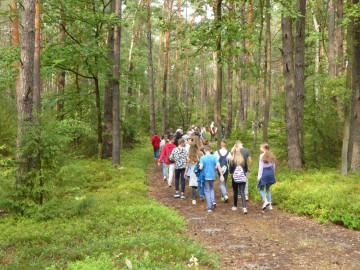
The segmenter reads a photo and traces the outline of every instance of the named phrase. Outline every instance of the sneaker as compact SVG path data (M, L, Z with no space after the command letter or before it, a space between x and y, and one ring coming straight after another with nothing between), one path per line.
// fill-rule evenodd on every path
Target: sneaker
M241 199L241 195L238 195L238 199Z
M213 208L214 210L217 206L216 202L213 202L213 206L212 204Z
M224 202L227 203L229 198L228 195L225 195L224 198Z
M266 200L266 202L265 200L262 206L262 210L265 210L267 207L268 206L271 204Z
M238 210L237 209L237 207L233 206L232 206L231 210L234 211Z
M225 198L223 197L221 197L221 201L224 202Z
M196 200L192 200L192 204L195 205L196 205Z
M205 196L200 196L201 201L205 201Z
M245 208L243 208L243 213L246 214L247 214L247 209Z
M172 196L175 198L179 198L180 196L180 194L178 193L176 193Z
M269 206L269 210L273 210L272 204L270 202Z
M210 213L213 211L210 209L208 209L207 212Z
M182 199L186 199L186 196L185 195L181 195L180 199L181 198Z
M165 181L167 181L167 179L165 175L163 179Z
M245 198L247 202L249 199L249 198L246 194Z

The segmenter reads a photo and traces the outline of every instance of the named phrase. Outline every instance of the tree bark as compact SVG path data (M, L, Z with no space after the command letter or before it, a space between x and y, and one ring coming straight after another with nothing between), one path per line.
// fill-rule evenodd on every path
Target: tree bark
M227 119L226 130L228 134L231 131L232 127L233 119L232 115L233 115L233 83L234 74L233 63L234 56L233 55L233 50L234 42L232 36L231 38L232 32L228 40L229 53L228 58L228 82L227 103ZM234 0L230 0L229 3L229 17L230 23L232 26L235 16L235 7Z
M166 130L166 119L167 107L166 109L168 78L169 61L170 45L170 39L171 31L170 26L172 19L172 13L173 1L175 0L167 0L168 5L168 12L167 19L168 27L165 34L165 42L164 63L163 84L162 111L162 133L164 134Z
M302 167L304 167L305 163L304 138L304 112L305 90L305 43L306 13L306 0L297 0L297 10L299 14L296 23L296 41L295 64L295 90L297 99L298 117L298 126L299 138L301 157Z
M17 96L18 123L17 138L16 172L16 183L21 186L29 184L28 174L31 170L33 165L32 158L32 153L28 150L24 149L29 139L29 130L33 123L33 102L34 80L34 64L35 42L35 0L24 0L22 3L21 26L22 24L21 41L21 56L20 79L20 87Z
M113 165L119 165L120 163L120 102L120 67L121 45L121 25L117 24L114 28L114 55L113 78L113 129L112 160ZM115 13L116 17L120 20L122 19L122 0L115 0Z
M286 121L287 131L288 153L288 164L291 169L302 169L301 152L298 130L298 116L297 101L295 89L294 69L293 54L292 18L290 16L286 16L282 15L281 21L282 25L282 35L283 65L284 83L286 99Z
M107 82L105 86L104 101L104 134L103 151L102 158L108 158L112 157L112 152L113 134L112 136L113 128L113 74L113 70L109 70ZM108 30L107 39L107 46L109 50L108 53L108 59L114 64L115 60L114 53L114 27L110 27ZM111 12L115 14L115 1L112 1L111 6Z
M343 0L337 0L337 20L335 32L336 40L336 44L337 50L336 48L337 53L336 70L336 75L341 75L343 74L344 66L344 44L343 40L344 36L344 32L341 24L343 20Z
M266 142L268 141L268 126L270 118L270 114L271 92L271 27L270 0L266 0L265 7L266 11L265 16L266 25L265 38L265 68L266 72L264 80L265 95L264 110L264 115L263 136L263 141Z
M150 134L154 134L156 130L155 121L155 112L154 91L154 76L153 59L152 40L151 21L150 0L146 0L147 18L147 37L148 51L149 49L148 56L148 77L149 85L150 107Z
M350 170L359 173L360 171L360 64L358 60L360 59L360 17L355 17L352 24L353 30L353 42L352 40L353 48L353 58L354 60L352 70L352 96L351 117L350 140L349 147L350 153ZM353 4L359 4L359 0L353 0Z
M352 76L352 68L354 60L353 50L352 35L352 24L349 24L347 28L346 42L347 46L346 47L348 58L348 64L346 68L346 86L347 90L343 107L343 115L344 119L343 128L342 148L341 155L341 173L343 176L347 176L349 167L349 148L350 126L351 102ZM343 36L343 32L341 26L338 25L337 33L338 59L338 63L339 65L337 69L338 75L342 74L344 66L343 65L343 41L341 36ZM338 18L342 20L342 0L338 0Z
M217 51L216 58L216 69L217 87L216 91L217 107L217 122L218 130L217 137L218 139L217 144L219 150L221 148L222 132L222 114L221 116L222 108L222 78L223 80L222 73L222 51L221 53L222 47L221 43L222 41L221 34L222 12L221 8L222 0L218 0L213 4L216 8L215 18L216 22L217 35L216 42L216 53Z
M17 1L15 0L10 0L10 9L11 29L11 45L14 46L19 46L20 44L19 24L18 14ZM16 78L15 85L15 91L16 93L20 93L20 79L19 74ZM20 63L17 59L14 64L16 68L19 72L20 74Z
M335 77L336 75L336 59L335 54L336 56L335 47L335 7L334 0L329 0L328 4L329 6L329 15L328 32L328 36L329 42L328 51L329 71L329 75L331 79Z

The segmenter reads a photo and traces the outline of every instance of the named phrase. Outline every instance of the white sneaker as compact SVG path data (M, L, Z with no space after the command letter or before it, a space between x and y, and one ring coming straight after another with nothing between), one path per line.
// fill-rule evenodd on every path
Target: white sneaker
M262 206L262 210L265 210L270 203L266 200L265 200Z
M207 212L210 213L213 211L210 209L208 209Z
M238 210L237 209L237 207L233 206L232 206L231 210L234 211Z
M192 200L192 204L195 205L196 205L196 200Z
M273 210L272 204L270 202L269 206L269 210Z
M243 213L246 214L247 214L247 209L245 208L243 208Z
M250 200L249 199L248 195L245 196L246 201Z

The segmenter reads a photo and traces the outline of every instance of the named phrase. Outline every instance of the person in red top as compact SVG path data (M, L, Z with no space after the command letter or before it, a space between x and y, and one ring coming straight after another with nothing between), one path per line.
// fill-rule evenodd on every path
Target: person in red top
M161 140L157 133L154 133L154 134L152 138L152 145L154 149L154 158L157 159L158 159L159 155L159 151L160 145Z
M175 137L171 135L169 138L169 143L165 144L161 151L160 156L158 160L158 166L160 166L163 159L164 161L163 166L165 166L166 170L167 172L168 170L168 179L167 179L169 187L173 186L172 185L172 181L174 173L175 165L175 163L170 162L169 157L170 154L172 150L176 148L176 146L174 143Z

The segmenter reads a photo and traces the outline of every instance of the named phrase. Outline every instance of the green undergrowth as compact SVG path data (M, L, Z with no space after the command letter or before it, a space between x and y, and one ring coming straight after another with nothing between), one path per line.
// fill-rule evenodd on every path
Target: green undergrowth
M122 167L112 167L110 161L86 160L81 160L68 164L61 169L58 177L66 182L73 183L72 187L76 192L45 204L46 211L40 209L30 217L8 216L0 218L0 269L7 269L110 269L142 269L188 269L188 261L193 255L199 259L201 269L218 269L218 259L212 254L207 253L204 248L190 239L186 234L186 221L173 210L165 207L150 199L147 194L148 184L145 171L151 158L151 150L142 148L122 152ZM67 207L67 201L78 201L76 212L70 215L65 212L70 211Z
M277 183L271 187L272 193L273 203L282 209L301 215L313 218L324 224L331 223L339 224L351 229L360 230L360 179L359 175L352 175L345 177L341 176L338 170L334 169L308 170L301 172L296 172L283 168L278 168L276 175ZM256 187L256 179L257 175L251 175L251 193L257 200L261 200Z

